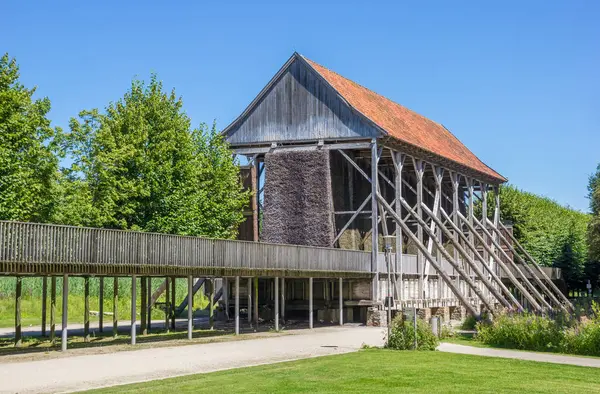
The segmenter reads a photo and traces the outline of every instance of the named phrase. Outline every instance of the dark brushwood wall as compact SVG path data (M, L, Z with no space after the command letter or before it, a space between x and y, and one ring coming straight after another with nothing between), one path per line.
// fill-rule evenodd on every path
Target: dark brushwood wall
M295 60L282 75L270 88L250 113L235 124L228 132L227 141L235 146L253 143L265 143L283 141L300 141L324 139L353 139L378 137L379 133L376 129L366 122L339 98L337 94L300 60Z

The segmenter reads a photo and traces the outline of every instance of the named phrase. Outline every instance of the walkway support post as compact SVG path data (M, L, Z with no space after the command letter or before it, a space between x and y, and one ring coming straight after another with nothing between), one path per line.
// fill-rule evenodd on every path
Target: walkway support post
M20 347L22 344L22 333L21 310L21 304L22 282L22 277L18 276L16 277L15 298L15 347Z
M52 345L54 345L56 340L55 336L56 332L55 333L56 327L56 284L57 280L55 276L51 276L51 299L50 304L51 302L50 311L50 340Z
M283 276L281 279L281 318L282 324L285 324L285 279Z
M174 305L170 304L170 279L167 275L167 277L165 277L165 326L164 326L166 333L169 333L170 313L171 313L173 308L174 308Z
M41 333L42 337L46 337L46 331L47 306L47 280L47 276L42 277L42 314L41 318L42 322Z
M214 309L215 287L215 283L214 278L210 278L209 281L209 287L210 285L209 292L209 325L211 330L215 329L214 328Z
M142 276L140 279L140 289L141 295L140 293L141 305L141 315L140 319L141 323L141 335L147 335L147 330L146 324L147 320L146 318L147 308L146 304L147 298L147 282L146 277Z
M309 279L309 328L313 330L313 279L311 276Z
M255 332L258 328L259 318L259 302L258 304L259 288L258 290L259 284L258 277L254 277L254 314L255 328Z
M252 322L252 279L250 276L247 280L247 318L249 323L251 324Z
M117 339L118 333L118 296L119 288L118 277L114 277L113 280L113 337Z
M343 280L340 276L339 281L339 294L338 292L339 300L339 322L340 326L343 326Z
M279 331L279 278L275 276L274 281L274 317L275 331Z
M187 325L188 339L190 340L192 339L193 323L193 278L190 274L187 279L188 279L188 290L187 321Z
M61 351L67 351L68 327L68 283L68 274L63 275L62 300L62 312L61 347Z
M100 277L99 280L99 332L102 333L103 331L103 326L104 304L104 277Z
M147 291L147 301L146 305L147 309L147 333L150 333L152 324L152 292L153 294L152 287L152 277L149 276L147 279L148 280Z
M89 295L90 291L89 282L89 278L87 275L84 279L84 342L90 342L90 333L89 329L90 325L89 318L90 312Z
M372 240L371 251L371 270L374 274L372 285L372 299L377 301L379 290L378 258L378 207L376 195L378 188L377 186L378 182L378 161L377 142L374 138L371 143L371 223L372 231L371 236Z
M240 277L236 275L235 280L235 334L239 336L240 330L240 299L239 295L240 289Z
M171 327L174 331L175 330L176 326L176 319L174 311L175 311L176 299L176 277L172 277L171 286L172 286L171 293L171 304L173 308L173 312L171 316Z
M137 284L136 275L132 276L131 300L131 326L130 330L131 330L130 334L131 338L131 345L136 345L136 329L137 317L136 304L137 288ZM144 279L142 276L141 281L143 284Z

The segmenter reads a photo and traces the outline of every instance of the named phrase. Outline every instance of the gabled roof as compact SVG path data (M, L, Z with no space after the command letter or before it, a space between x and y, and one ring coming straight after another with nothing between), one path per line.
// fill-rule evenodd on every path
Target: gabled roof
M302 56L305 61L341 95L352 107L379 127L390 136L402 142L415 146L452 161L470 168L502 182L508 180L485 164L478 158L445 127L394 102Z
M253 109L287 70L294 61L299 60L308 66L345 101L351 108L380 130L382 134L402 143L467 168L502 183L508 180L481 161L444 126L427 118L364 87L328 69L295 52L278 72L249 105L230 125L223 130L222 134L227 135L233 130L234 126L251 113Z

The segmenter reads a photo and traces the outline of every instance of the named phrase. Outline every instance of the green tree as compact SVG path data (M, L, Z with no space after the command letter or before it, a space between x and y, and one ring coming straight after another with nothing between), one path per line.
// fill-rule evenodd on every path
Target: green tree
M562 206L551 199L523 191L511 185L500 187L501 219L507 221L512 222L514 234L517 239L530 254L541 264L547 266L560 266L564 271L568 288L578 288L582 285L583 274L588 257L587 231L590 215Z
M62 179L62 204L56 219L68 223L112 228L229 238L235 236L238 225L243 218L242 209L248 198L239 181L239 169L225 143L216 132L214 126L210 131L204 124L197 130L191 130L190 120L183 110L182 100L173 91L165 93L162 85L153 74L149 84L134 79L129 91L118 101L109 105L103 113L97 110L80 112L79 119L72 119L64 147L73 160L73 165L65 170Z
M54 184L58 170L58 159L54 151L61 133L60 129L51 127L47 115L51 107L49 98L33 99L36 88L27 89L19 81L19 68L15 59L6 54L0 58L0 219L7 220L36 221L47 221L53 206Z
M588 228L587 234L589 249L589 260L586 266L585 272L587 277L591 282L594 288L598 287L600 280L600 164L596 167L596 172L590 176L588 186L588 197L590 201L590 209L592 216Z

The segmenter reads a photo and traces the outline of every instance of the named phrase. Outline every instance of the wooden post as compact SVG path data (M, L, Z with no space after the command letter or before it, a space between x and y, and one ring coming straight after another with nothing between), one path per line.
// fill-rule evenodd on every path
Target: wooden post
M309 328L313 330L313 279L311 276L309 279Z
M147 320L146 316L147 310L147 281L146 277L141 276L140 279L140 285L141 313L141 335L147 335L147 328L146 324Z
M275 331L279 331L279 278L275 276L274 281L274 317Z
M228 322L229 320L229 283L227 278L222 278L222 296L224 301L225 309L225 317Z
M400 201L403 198L402 193L402 174L405 157L402 153L392 152L392 157L395 170L395 175L394 179L395 187L395 206L396 214L400 217L402 217L402 209ZM401 227L395 222L396 244L396 266L395 271L396 275L399 275L400 287L398 291L398 298L403 301L404 297L403 274L403 236Z
M258 328L259 318L259 304L258 300L259 292L259 284L258 277L254 277L254 308L253 313L254 311L255 330L259 329Z
M147 280L148 280L147 293L147 304L146 304L148 309L147 312L147 333L150 333L152 324L152 292L153 294L152 285L152 277L148 277Z
M209 292L209 322L210 330L214 330L214 309L215 287L215 283L214 278L210 278L209 281L209 287L210 285Z
M22 282L22 278L18 276L16 277L15 298L15 347L20 347L22 344L22 333L21 310L21 304Z
M371 143L371 223L372 233L371 270L374 274L372 285L372 299L377 301L378 295L379 284L378 263L378 207L376 195L377 195L378 171L377 172L378 165L377 142L374 138Z
M247 280L247 318L249 323L251 324L252 322L252 279L250 276Z
M118 333L118 296L119 288L118 277L114 277L113 280L113 337L117 339Z
M259 181L258 166L258 160L256 155L254 158L253 164L250 170L251 184L252 193L251 200L252 217L253 229L253 241L257 242L259 239L259 217L258 210L259 192L258 185Z
M62 352L67 350L68 328L68 276L66 273L63 277L62 300L62 312L61 347Z
M339 299L339 323L342 327L343 323L344 325L343 320L343 280L340 276L339 281L339 291L338 295ZM388 291L389 293L389 288Z
M282 324L285 324L285 278L282 277L281 280L281 316Z
M55 343L56 317L56 285L57 279L53 275L51 278L51 295L50 300L51 298L50 304L51 302L50 311L50 340L52 345L56 344Z
M190 340L194 337L192 336L193 328L193 278L190 274L187 279L188 279L188 303L187 310L188 308L187 318L187 322L188 339Z
M171 296L171 303L173 307L174 308L175 308L176 302L176 277L173 277L171 283L172 287ZM173 312L171 316L171 329L175 330L176 328L176 322L175 309L173 309Z
M165 280L165 330L168 334L169 333L169 329L170 319L169 317L172 309L174 306L170 304L170 282L169 277L166 277Z
M42 314L41 318L42 322L41 333L42 337L46 337L46 332L47 304L47 279L48 279L45 275L42 279Z
M131 345L136 345L136 329L137 319L136 302L137 284L136 275L132 276L131 300L131 330L130 334L131 338ZM144 282L144 278L142 276L141 280L142 284Z
M90 330L89 332L90 323L89 319L90 313L89 294L90 292L89 282L89 278L87 275L84 279L84 341L89 343L90 339Z
M100 277L99 280L99 332L102 333L103 331L103 326L104 304L104 277Z
M240 277L236 275L235 280L235 334L239 336L240 330L240 315L239 317L240 303L239 293L240 287Z
M413 158L417 181L416 189L417 207L416 213L419 218L422 218L422 210L421 206L423 199L423 185L424 167L425 165L423 161ZM424 295L423 293L424 257L422 252L418 250L417 257L417 271L419 275L418 282L418 299L422 299ZM423 244L423 230L422 226L417 226L417 238L419 243Z

